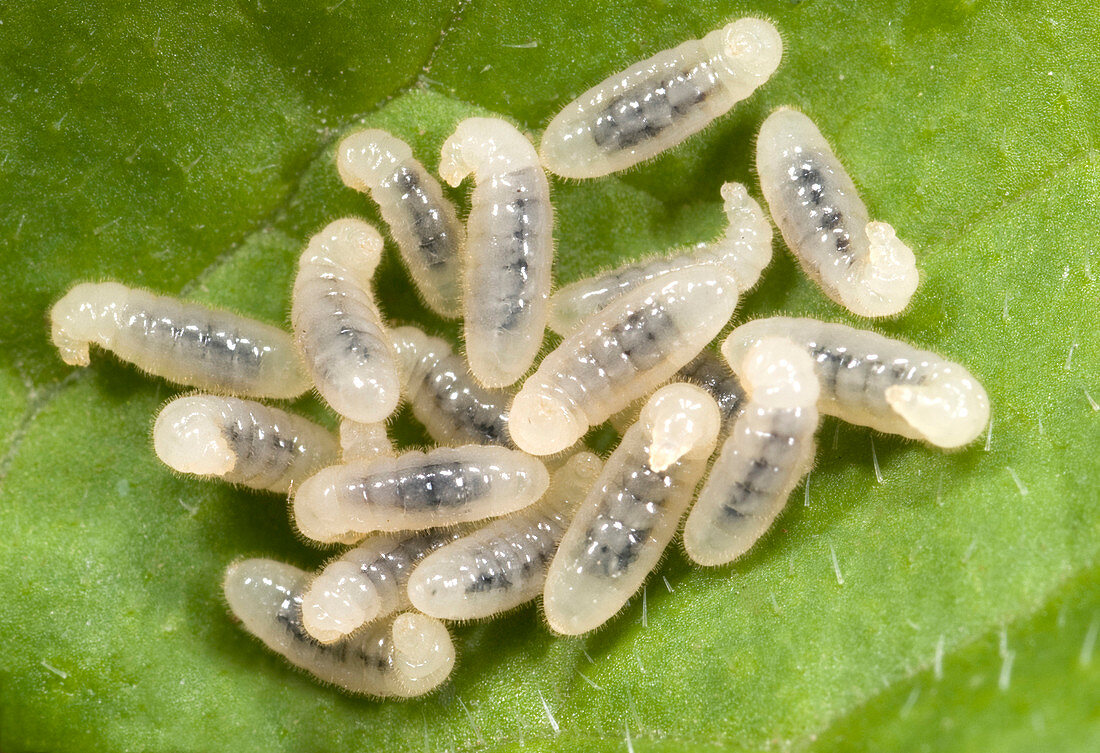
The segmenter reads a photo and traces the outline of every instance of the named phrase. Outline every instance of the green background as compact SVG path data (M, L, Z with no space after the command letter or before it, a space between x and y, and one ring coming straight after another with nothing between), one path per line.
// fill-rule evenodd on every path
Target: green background
M480 749L659 750L1100 750L1100 469L1100 358L1098 342L1100 215L1100 22L1090 2L723 2L244 0L237 2L27 2L0 6L0 587L0 746L6 751L256 751ZM819 462L770 534L736 566L703 572L675 550L624 613L590 638L550 637L535 607L454 631L461 656L451 683L426 700L382 703L348 697L285 665L230 621L220 594L220 574L236 556L272 556L310 567L332 554L305 547L289 528L284 500L174 476L153 455L148 436L155 410L178 390L98 352L90 369L64 368L48 340L46 309L75 280L116 279L286 323L293 266L306 238L330 219L351 213L378 220L372 203L340 185L332 162L336 140L363 124L395 131L434 170L442 142L461 117L495 111L537 134L559 107L616 69L747 12L771 17L787 42L784 62L771 82L700 136L640 169L599 181L554 184L560 283L629 257L711 237L721 229L718 186L739 179L759 195L752 167L753 134L770 108L789 103L810 113L851 171L874 216L889 221L917 251L923 282L910 311L879 328L961 360L986 384L993 402L992 432L954 455L828 420L821 428ZM778 242L775 261L734 320L778 312L851 320L813 288ZM379 295L391 317L455 335L421 309L391 250L380 272ZM405 444L425 441L405 410L394 427ZM296 407L325 418L316 401Z

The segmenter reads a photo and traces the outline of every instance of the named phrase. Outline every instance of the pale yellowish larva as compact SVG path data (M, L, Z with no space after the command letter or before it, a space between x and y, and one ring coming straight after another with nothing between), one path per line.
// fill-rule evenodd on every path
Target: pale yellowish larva
M740 362L748 348L763 338L775 336L788 338L806 349L814 361L820 385L819 410L848 422L911 438L923 440L943 448L961 447L976 439L989 422L990 408L987 392L967 369L938 355L870 331L808 319L775 317L753 321L736 328L723 343L722 352L731 364Z
M744 17L710 33L700 40L690 40L642 61L594 86L558 113L548 125L539 148L543 163L549 171L570 178L592 178L623 170L679 144L746 98L769 79L781 61L784 46L777 30L769 21Z
M819 420L817 407L819 387L814 365L805 348L781 337L767 337L758 341L746 351L741 362L733 365L749 395L742 415L735 422L686 521L684 531L685 550L692 559L703 566L729 563L746 552L767 530L786 503L792 490L810 469L814 455L814 436Z
M329 466L303 482L293 500L294 517L299 530L308 538L322 542L346 541L349 533L363 535L377 531L420 530L438 526L447 526L507 514L532 504L545 492L549 481L548 473L542 462L523 453L500 447L467 445L455 448L437 448L426 453L413 451L394 458Z
M533 145L513 126L500 118L472 118L462 121L443 145L439 174L452 186L458 186L471 172L476 180L467 227L463 307L466 357L473 375L487 387L503 387L513 383L529 369L541 346L548 313L553 255L553 211L549 194L549 184Z
M779 108L764 121L757 140L756 163L763 193L773 217L787 244L803 267L829 297L857 315L869 317L891 316L905 309L919 284L914 252L897 238L893 228L885 222L870 222L868 211L858 194L854 183L814 123L806 115L789 108Z
M738 299L736 282L726 268L709 262L669 272L624 294L588 320L542 360L536 372L526 380L510 408L509 430L513 441L519 448L536 455L550 455L571 446L593 425L600 423L660 385L699 353L732 316Z
M426 614L443 619L462 620L488 617L514 608L535 598L542 592L547 568L575 508L584 498L600 473L602 461L591 452L578 452L552 474L550 488L538 503L492 523L432 553L416 566L408 583L408 594L413 606Z
M328 430L302 417L252 401L212 395L190 395L170 401L157 416L153 431L154 451L163 462L177 471L207 477L214 477L252 488L286 494L316 470L334 462L338 454L336 440Z
M434 618L410 612L380 622L348 639L327 645L319 643L306 632L301 617L302 593L311 576L298 568L269 559L249 559L235 563L227 569L223 589L231 610L249 632L287 660L323 681L331 683L351 693L382 697L410 698L428 693L444 682L453 668L455 657L453 642L445 626Z
M657 391L643 409L638 422L628 430L570 524L549 569L544 590L545 615L552 630L574 636L597 628L618 612L654 568L676 530L717 441L721 417L715 401L701 387L677 382Z
M368 423L384 420L396 407L400 398L400 384L394 350L371 291L371 280L383 247L382 238L372 226L360 220L347 218L334 221L313 237L301 256L293 290L291 318L297 344L318 392L337 413L359 422Z
M451 529L411 533L383 534L369 537L325 566L310 583L302 598L302 616L305 629L321 643L332 643L345 637L369 622L408 608L410 604L406 587L411 571L423 557L460 537L460 532Z
M395 453L384 423L359 423L346 418L341 421L339 429L339 440L341 451L341 461L345 463L355 461L369 461L379 458L387 458L394 457Z
M365 130L346 137L337 148L337 168L344 183L351 188L370 194L379 207L411 275L429 306L440 316L452 318L459 314L461 291L460 275L462 250L465 242L465 232L450 201L445 198L437 181L413 156L407 144L389 133L379 130Z
M300 364L291 336L279 328L229 312L150 293L114 282L77 284L51 309L52 339L66 364L86 366L90 363L89 344L95 344L148 372L177 383L209 391L254 397L293 398L308 390L310 383Z
M426 428L433 440L442 445L484 444L513 447L507 429L508 418L507 409L513 395L505 390L482 387L471 375L465 361L442 339L428 336L417 328L407 326L394 329L391 334L397 354L406 396L414 415Z
M740 183L724 183L721 189L728 225L724 235L712 241L631 263L592 277L576 281L556 291L551 298L549 326L563 336L569 334L581 322L606 306L610 301L641 284L673 270L697 263L709 261L725 265L737 281L740 293L744 293L755 285L772 256L772 229L760 206Z

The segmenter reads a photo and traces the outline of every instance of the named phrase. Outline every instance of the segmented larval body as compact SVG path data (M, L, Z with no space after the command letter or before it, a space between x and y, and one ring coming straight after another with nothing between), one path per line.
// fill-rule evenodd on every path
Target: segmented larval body
M444 197L440 185L414 156L408 144L384 131L366 130L348 136L337 147L337 168L344 183L354 189L369 193L378 205L412 277L428 305L440 316L451 318L458 316L461 294L460 276L462 251L465 241L465 231L458 219L453 205Z
M368 461L380 458L387 458L394 457L395 453L384 423L360 423L344 418L339 425L339 439L342 462L361 461Z
M527 138L506 121L495 118L472 118L462 121L443 147L439 174L454 187L472 172L476 180L467 227L463 309L466 354L472 374L488 387L503 387L514 383L528 370L541 345L547 320L553 257L553 211L549 195L549 184L535 150Z
M431 337L414 327L405 326L391 332L397 354L407 399L416 418L424 425L432 439L442 445L480 444L513 447L507 430L508 418L507 409L513 395L508 391L483 387L473 378L463 358L453 352L450 345L440 338Z
M414 533L384 534L370 537L326 565L311 581L302 598L302 619L307 632L322 643L330 643L343 638L369 622L408 608L410 604L406 586L413 569L425 556L459 538L463 534L454 530L434 530Z
M509 427L512 439L519 448L536 455L550 455L573 445L592 425L599 424L661 384L698 354L732 316L737 302L737 285L731 274L722 266L710 263L675 270L625 293L586 322L543 359L537 371L527 379L511 405Z
M709 261L725 265L736 279L741 294L752 288L771 259L772 251L772 229L760 206L740 183L724 183L721 190L728 226L724 235L716 240L625 265L596 276L571 283L556 291L551 298L550 328L565 336L583 321L625 292L668 272L682 267Z
M257 489L287 493L316 470L335 461L338 453L336 440L328 430L302 417L252 401L211 395L192 395L173 400L162 409L154 423L153 438L155 452L164 463L180 472L209 477L219 477L226 481Z
M742 18L706 35L702 40L689 40L672 49L663 51L599 83L561 110L548 125L539 148L545 168L564 177L591 178L622 170L652 157L684 141L751 94L771 77L782 59L782 41L774 25L761 19Z
M762 125L757 142L756 163L762 189L772 215L785 240L805 270L830 298L858 315L869 317L889 316L901 312L906 307L919 284L914 252L897 238L894 229L886 222L870 222L868 212L847 172L813 122L801 112L782 107L771 114Z
M542 592L547 568L575 508L591 488L602 468L602 461L591 452L578 452L553 473L548 491L538 503L495 522L432 553L415 568L408 584L408 592L412 605L422 612L442 619L461 620L487 617L509 610L535 598Z
M944 448L960 447L974 440L988 424L990 408L987 392L967 369L938 355L870 331L808 319L776 317L752 321L735 329L723 343L722 353L730 363L739 363L748 348L765 337L786 337L804 347L813 359L820 384L819 410L848 422L915 439L920 439Z
M294 516L299 529L308 538L323 542L346 541L350 533L363 535L376 531L419 530L439 526L447 526L507 514L532 504L545 492L549 481L547 469L538 459L507 448L469 445L455 448L437 448L426 453L415 451L394 458L329 466L302 483L293 501Z
M394 350L371 291L371 280L383 247L382 238L372 226L359 220L347 218L334 221L313 237L301 256L293 291L291 319L297 343L318 392L341 415L363 423L382 421L395 409L400 399L400 380L397 372Z
M657 391L643 409L639 421L628 430L606 464L601 475L569 525L548 572L544 593L545 612L550 628L562 634L579 634L595 629L619 611L655 567L690 501L716 443L720 425L720 413L714 400L699 387L676 382Z
M248 631L290 662L319 678L353 693L382 697L414 697L430 692L447 679L454 665L455 652L452 640L445 626L434 618L410 612L380 622L348 639L327 645L320 644L307 633L302 623L302 593L311 576L298 568L269 559L249 559L232 564L227 570L223 588L231 610Z
M684 525L684 542L688 555L701 565L725 564L742 555L761 537L784 507L791 492L812 466L814 455L814 436L819 420L816 404L820 393L813 362L803 347L783 338L763 338L747 350L741 363L733 364L749 394L744 412L733 426Z
M291 336L276 327L223 310L158 295L112 282L77 284L51 309L52 339L66 364L85 366L89 364L89 345L94 343L146 371L167 380L205 390L254 397L291 398L304 393L311 385L301 366Z

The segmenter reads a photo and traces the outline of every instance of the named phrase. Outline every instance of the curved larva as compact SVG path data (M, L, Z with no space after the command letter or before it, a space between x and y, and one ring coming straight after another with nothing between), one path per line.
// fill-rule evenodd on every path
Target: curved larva
M538 459L507 448L469 445L456 448L437 448L426 453L413 451L396 458L329 466L303 482L293 500L294 517L300 531L310 539L326 543L346 540L349 533L365 534L377 531L419 530L439 526L447 526L501 515L521 509L537 500L546 490L549 481L547 469Z
M215 392L255 397L292 398L304 393L311 384L302 369L291 336L276 327L223 310L158 295L112 282L77 284L51 309L52 339L66 364L86 366L90 363L89 344L95 344L150 373L173 382Z
M179 472L208 477L220 477L226 481L257 489L286 493L316 470L333 462L337 456L337 443L329 431L305 418L252 401L211 395L192 395L172 400L159 413L154 424L153 441L156 454L166 464Z
M434 530L420 533L382 534L370 537L326 565L311 581L302 598L302 618L305 629L321 643L332 643L345 637L367 623L410 607L406 585L413 569L425 556L459 538L461 533L451 530Z
M444 197L440 185L412 154L410 147L403 141L382 130L365 130L346 137L337 148L337 168L344 183L351 188L370 194L379 207L411 275L428 305L440 316L452 318L458 315L461 294L460 277L462 247L465 242L465 231L458 219L453 205Z
M730 363L738 363L747 349L757 341L770 336L786 337L804 347L814 360L820 384L819 410L848 422L915 439L921 439L944 448L960 447L974 440L988 424L990 408L987 392L967 369L938 355L870 331L808 319L775 317L752 321L735 329L724 342L722 352Z
M311 575L290 565L267 559L250 559L233 564L227 569L223 589L231 610L247 630L291 663L309 672L321 680L338 686L352 693L383 697L407 698L422 695L436 688L449 676L455 660L454 646L446 627L436 619L409 612L386 620L350 638L330 645L321 645L305 631L301 618L302 592Z
M783 338L769 337L756 342L735 367L749 395L743 414L734 424L684 525L684 545L689 556L700 565L718 565L730 562L745 553L768 528L786 504L789 494L813 465L814 436L819 420L816 405L820 391L813 362L803 347Z
M536 455L550 455L571 446L593 425L598 424L661 384L699 353L730 319L737 304L737 283L725 268L710 262L670 272L624 294L588 320L543 360L535 373L527 379L511 405L509 429L513 440L519 448Z
M549 327L563 336L574 330L582 321L603 308L612 300L643 283L682 267L709 261L727 266L738 284L739 292L743 293L754 287L772 255L772 229L760 206L740 183L724 183L721 189L728 225L724 234L715 240L625 265L596 276L573 282L556 291L551 298Z
M360 423L344 418L339 425L339 442L341 450L341 461L346 463L353 461L368 461L380 458L387 458L394 457L395 453L384 423Z
M359 422L368 423L384 420L396 407L400 398L400 385L393 347L371 292L371 280L383 247L382 238L372 226L360 220L347 218L334 221L313 237L301 256L293 290L291 319L296 341L319 393L337 413Z
M885 222L869 222L868 212L847 172L813 122L806 115L788 108L781 108L772 113L762 125L757 142L756 161L762 189L772 215L785 240L805 270L831 299L860 316L874 317L895 315L906 308L919 283L914 252L897 238L893 228Z
M742 18L706 35L703 39L687 41L672 49L663 51L606 79L563 108L548 125L539 148L543 163L550 171L566 177L591 178L622 170L652 157L684 141L744 99L770 78L782 59L783 44L773 24L757 18Z
M560 634L575 635L595 629L619 611L657 563L677 527L717 441L721 418L715 401L699 387L676 382L657 391L643 409L639 421L628 430L570 524L549 569L544 590L545 614L551 628Z
M503 387L513 383L529 369L541 346L547 318L553 256L553 211L549 195L549 184L535 150L527 138L506 121L495 118L470 118L459 123L454 134L442 146L440 175L453 187L472 173L476 179L467 226L463 308L466 355L473 375L487 387Z
M424 425L433 440L442 445L480 444L513 447L507 431L508 417L507 408L512 398L511 392L483 387L471 375L465 361L453 352L449 344L439 338L429 336L414 327L404 326L391 332L408 401L415 417Z
M602 461L591 452L579 452L553 473L548 491L538 503L495 522L434 552L416 567L408 583L408 594L413 606L426 614L443 619L462 620L487 617L509 610L535 598L542 592L547 568L573 511L592 486L602 467Z

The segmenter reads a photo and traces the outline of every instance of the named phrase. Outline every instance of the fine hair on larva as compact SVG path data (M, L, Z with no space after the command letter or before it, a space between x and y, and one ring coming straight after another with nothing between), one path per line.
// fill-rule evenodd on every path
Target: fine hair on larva
M286 494L315 471L335 461L338 455L337 443L331 432L306 418L249 400L205 394L195 394L174 399L163 407L154 422L153 441L155 453L166 465L180 472L205 477L218 477L225 481L256 489Z
M603 462L591 452L581 451L573 455L552 474L549 489L538 503L498 520L433 552L415 567L408 583L408 594L412 605L422 612L441 619L462 620L485 618L511 610L542 594L547 568L575 508L591 488L602 468Z
M801 112L785 107L775 110L762 124L756 146L756 165L762 189L772 215L787 244L806 272L831 299L858 315L868 317L893 316L906 308L918 285L919 276L913 251L897 238L892 226L884 222L872 222L851 178L813 121Z
M294 398L306 391L311 383L302 368L291 335L277 327L221 309L216 309L112 282L75 284L51 309L52 340L66 364L84 366L90 364L89 345L94 343L146 372L185 385L212 392L250 397Z
M337 169L345 185L356 190L369 193L378 206L412 278L428 306L437 314L447 319L459 314L461 294L461 262L465 238L465 229L458 219L454 206L444 195L438 182L413 155L409 145L385 131L373 129L350 134L336 147Z
M341 450L341 462L362 461L369 461L380 458L392 458L396 454L384 423L360 423L346 418L340 421L339 432L339 442Z
M656 566L690 502L718 438L721 419L717 404L703 389L684 383L673 383L658 390L643 408L638 422L628 430L604 466L603 471L572 520L551 563L544 588L544 613L551 628L560 634L575 635L594 630L618 612Z
M491 388L511 385L527 372L539 351L547 321L554 249L553 215L548 182L533 144L511 124L500 118L470 118L460 122L443 146L439 172L450 186L457 186L471 173L477 181L471 196L463 277L463 310L465 349L471 372L481 383Z
M673 250L663 255L651 256L569 284L556 291L551 298L549 325L554 331L564 336L620 295L667 272L701 262L712 261L727 267L737 282L740 294L755 286L772 257L772 229L760 206L740 183L724 183L721 189L728 226L721 236L711 241Z
M722 353L731 364L740 362L745 351L761 339L772 336L785 337L801 345L813 359L820 384L819 411L851 423L927 442L945 449L962 447L976 439L989 423L990 407L987 391L967 369L936 354L868 330L806 318L775 317L755 320L735 328L723 343Z
M817 407L819 387L812 359L803 347L781 337L766 337L751 345L739 363L730 363L749 395L742 415L735 421L686 520L683 536L686 552L697 563L710 566L728 563L742 555L761 537L782 510L792 490L812 467L815 447L813 438L819 422Z
M347 218L334 221L312 237L301 256L293 289L291 317L295 338L309 373L320 395L340 415L365 423L381 422L394 411L400 399L400 384L393 347L371 290L371 281L383 248L382 238L374 227L360 220Z
M734 21L700 39L693 39L652 56L608 77L565 106L550 122L541 140L540 155L547 170L568 178L594 178L629 168L678 144L699 131L765 83L779 66L783 52L783 42L776 28L766 20L748 17Z
M229 565L223 583L224 594L231 610L249 632L294 665L351 693L379 697L411 698L431 692L449 677L455 661L455 650L448 629L439 620L413 612L408 612L377 622L369 628L344 640L324 645L307 634L302 622L302 595L311 575L295 567L271 559L248 559Z

